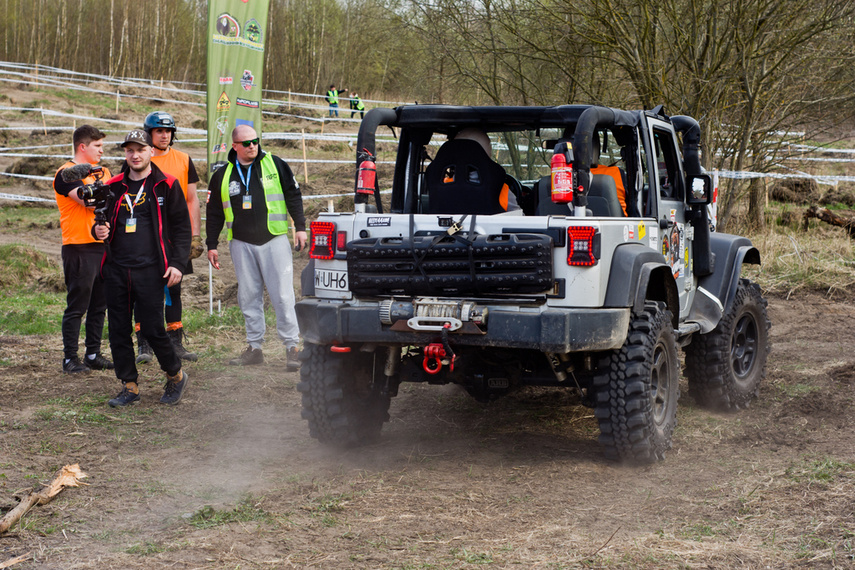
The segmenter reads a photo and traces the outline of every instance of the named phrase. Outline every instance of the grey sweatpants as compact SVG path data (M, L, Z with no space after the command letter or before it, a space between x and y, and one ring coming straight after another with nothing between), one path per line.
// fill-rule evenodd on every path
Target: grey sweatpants
M234 239L229 242L230 251L238 283L238 302L245 319L247 343L253 348L261 348L264 338L266 329L263 306L263 292L266 287L276 314L276 325L278 336L289 349L299 343L299 331L295 309L295 297L293 285L293 268L290 242L287 235L283 234L260 246L251 244Z

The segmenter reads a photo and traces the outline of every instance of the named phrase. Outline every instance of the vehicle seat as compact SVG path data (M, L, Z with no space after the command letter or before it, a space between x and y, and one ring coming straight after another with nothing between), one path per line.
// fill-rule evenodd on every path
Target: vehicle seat
M592 182L588 195L588 205L589 215L601 217L622 217L623 213L617 198L617 194L613 179L606 175L594 175L594 179L603 177L611 179L611 192L617 205L615 210L613 205L610 205L609 199L605 196L599 182L597 186ZM551 176L543 176L536 185L538 200L535 215L560 215L564 216L573 214L572 204L566 203L554 203L551 198ZM608 185L608 180L601 184ZM604 192L609 193L608 188Z
M566 203L556 203L551 200L551 176L547 175L542 177L536 184L537 204L535 211L535 215L541 216L546 215L562 215L560 216L572 215L572 204Z
M588 207L593 211L595 216L616 217L624 217L624 213L618 198L617 190L614 178L610 175L606 174L592 174L591 181L588 193Z
M434 159L425 169L425 180L428 192L428 214L496 214L505 211L500 202L500 194L505 181L505 169L491 159L478 142L466 139L449 140L441 146Z

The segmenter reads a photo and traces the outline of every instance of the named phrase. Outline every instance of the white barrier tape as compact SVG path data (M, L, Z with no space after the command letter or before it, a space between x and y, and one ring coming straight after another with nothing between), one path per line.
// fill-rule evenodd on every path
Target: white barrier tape
M771 178L776 179L787 179L791 178L806 179L814 179L821 183L832 184L839 182L850 182L855 181L855 176L825 175L815 175L804 173L767 173L744 171L734 171L720 170L718 175L724 178L737 179Z
M50 202L55 203L55 200L48 199L36 197L0 193L0 199L13 200L17 201L30 202Z
M38 197L0 193L0 199L4 199L27 202L46 202L55 203L55 200L42 198ZM347 192L349 193L317 195L310 195L302 196L303 200L319 199L352 196L354 192ZM380 191L380 194L389 194L393 191L391 189ZM207 189L197 190L197 193L207 193Z
M55 177L50 177L34 175L16 174L17 173L0 172L0 175L18 178L30 179L39 180L53 181Z
M168 84L193 86L193 89L182 89L162 85L159 81L146 78L122 77L106 77L102 75L79 72L50 66L27 64L16 62L0 62L0 69L7 70L7 75L13 74L8 70L22 70L30 72L37 72L39 80L58 80L45 73L47 72L68 79L78 79L90 82L98 82L113 85L163 90L194 95L204 96L206 84L171 80L162 82ZM308 93L263 89L267 93L284 95L288 97L299 97L313 99L324 99L327 94ZM387 106L407 105L411 102L377 100L361 98L363 102ZM33 73L15 73L30 78L34 78ZM350 101L349 97L340 95L341 101ZM291 106L298 102L290 101ZM289 100L282 103L288 104Z
M318 195L314 195L302 196L303 200L330 198L346 197L354 195L353 191L346 193L334 194ZM388 189L389 190L382 190L378 193L383 194L391 194L392 190Z

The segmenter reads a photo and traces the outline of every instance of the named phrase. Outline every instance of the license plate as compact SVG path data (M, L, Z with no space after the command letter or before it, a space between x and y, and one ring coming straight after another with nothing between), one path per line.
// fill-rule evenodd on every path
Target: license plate
M347 291L348 287L347 272L335 270L315 269L315 288L319 289L341 291Z

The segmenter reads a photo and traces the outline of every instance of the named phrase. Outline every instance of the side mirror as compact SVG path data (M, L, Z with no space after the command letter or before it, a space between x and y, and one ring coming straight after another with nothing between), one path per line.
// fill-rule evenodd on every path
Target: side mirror
M689 189L686 199L687 205L705 205L711 202L713 186L711 177L705 173L698 175L689 175L687 181Z

